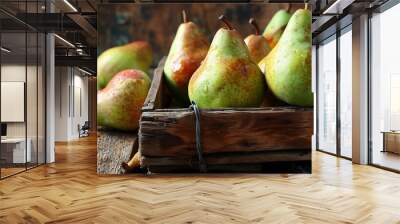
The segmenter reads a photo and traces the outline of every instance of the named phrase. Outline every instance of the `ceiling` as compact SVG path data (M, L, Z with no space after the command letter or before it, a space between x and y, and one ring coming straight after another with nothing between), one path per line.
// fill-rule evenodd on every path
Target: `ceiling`
M13 58L23 58L26 54L28 59L34 56L37 48L31 44L26 45L25 40L25 35L29 42L31 38L29 32L38 33L49 32L56 33L55 44L56 63L85 67L94 73L96 69L96 62L97 54L96 50L97 44L97 4L96 0L47 0L47 5L45 0L0 0L0 16L2 35L2 45L13 50L6 55L9 60ZM27 52L25 52L25 46L27 46ZM81 64L77 63L81 60ZM71 64L71 62L78 64Z
M155 2L159 3L174 2L185 2L181 0L100 0L47 0L47 6L45 0L0 0L0 14L1 28L3 33L2 41L3 45L14 49L13 54L18 55L25 55L25 40L24 35L25 31L52 32L56 33L60 38L55 38L57 63L70 65L75 62L78 67L80 62L89 69L93 71L96 71L97 45L97 4L112 3ZM309 3L313 11L313 21L312 29L314 38L319 36L339 20L349 15L354 15L367 9L377 7L388 0L310 0ZM305 0L269 0L270 3L281 3L286 2L301 3ZM28 44L28 54L36 49L35 44ZM222 2L232 2L232 0L218 0ZM204 0L196 0L192 2L204 2ZM258 2L266 2L261 0Z

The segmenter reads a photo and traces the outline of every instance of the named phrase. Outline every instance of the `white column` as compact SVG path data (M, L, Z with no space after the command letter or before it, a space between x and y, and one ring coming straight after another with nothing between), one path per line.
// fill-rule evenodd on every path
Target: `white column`
M352 48L353 52L352 59L353 64L352 69L353 76L352 83L352 93L353 97L352 104L352 159L354 163L363 164L368 164L368 15L361 15L360 17L353 19L352 30L353 31L352 38Z
M47 68L46 74L47 72L46 81L47 86L46 93L47 100L46 115L47 115L46 119L47 123L46 130L46 141L47 145L46 152L46 163L50 163L55 162L55 147L54 143L55 129L55 57L54 50L55 46L54 39L54 34L47 34L46 39L47 50L46 55L47 65L46 70Z
M46 35L46 147L46 163L50 163L55 162L55 146L54 142L55 130L55 42L53 34L50 33ZM46 12L53 12L54 8L53 4L49 1L47 1L46 6L47 8Z

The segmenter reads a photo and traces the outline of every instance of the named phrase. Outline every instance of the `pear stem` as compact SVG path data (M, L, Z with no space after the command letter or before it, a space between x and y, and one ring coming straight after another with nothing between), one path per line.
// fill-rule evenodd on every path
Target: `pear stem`
M233 30L233 28L231 24L226 18L224 15L221 15L219 18L219 20L223 22L229 30Z
M308 3L306 1L305 6L305 10L309 9L308 8Z
M187 15L185 10L182 10L182 17L183 23L186 23L187 21Z
M285 10L288 12L291 10L292 6L291 2L290 4L289 2Z
M256 35L260 35L260 29L255 19L254 18L250 18L249 23L249 24L253 25L254 29L255 29L255 33Z

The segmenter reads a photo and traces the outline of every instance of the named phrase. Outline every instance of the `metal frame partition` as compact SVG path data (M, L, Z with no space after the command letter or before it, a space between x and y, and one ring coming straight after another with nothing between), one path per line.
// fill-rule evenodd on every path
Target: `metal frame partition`
M46 89L47 81L47 38L46 40L47 33L41 31L33 27L16 17L11 13L0 6L0 12L8 17L15 22L21 25L24 29L21 33L25 35L24 40L25 47L24 51L25 55L25 73L24 96L24 103L25 143L25 166L22 170L10 174L5 177L2 166L0 166L0 180L7 178L26 171L37 167L46 163L47 159L47 155L46 151L47 147L47 116L46 112L47 104L46 106L47 87ZM35 93L36 97L36 122L32 122L36 131L35 136L32 136L32 141L36 140L36 163L28 163L28 155L27 151L28 145L28 116L27 101L28 95L27 91L28 81L28 66L31 62L37 69L31 74L35 73L36 86L32 86L37 89ZM32 34L36 39L33 44L36 45L34 52L37 58L32 63L28 57L28 34ZM39 159L39 121L42 122L42 139L41 150L43 158L41 162ZM41 92L41 96L39 96L39 66L42 66L42 75L41 77L43 92ZM2 80L2 70L4 59L0 53L0 83ZM2 40L3 34L10 33L0 28L0 46L3 46ZM25 21L27 21L27 16L28 10L27 5L28 1L22 1L25 5ZM39 98L42 97L42 114L39 115ZM39 2L43 2L38 0L37 0L32 3L36 3L36 11L39 12ZM40 40L42 45L41 54L39 55ZM2 147L0 143L0 157L1 159ZM39 56L42 60L42 64L40 63ZM0 102L1 100L1 91L0 92ZM0 117L0 124L1 120L1 114ZM2 26L1 22L0 26ZM42 36L42 38L38 37ZM1 90L1 84L0 89Z
M340 59L340 37L347 32L351 30L347 29L352 25L352 19L351 15L349 15L344 17L324 31L316 37L314 39L316 47L316 93L316 123L316 150L322 152L335 156L337 156L349 160L353 160L350 158L342 155L341 150L341 129L340 106L340 88L341 72ZM327 41L336 41L336 58L335 62L336 66L336 152L334 153L328 151L320 148L319 139L319 121L320 119L319 114L319 110L320 103L318 99L319 91L319 81L320 83L319 74L319 65L318 61L320 56L318 51L320 44ZM332 40L328 40L334 36L336 37Z

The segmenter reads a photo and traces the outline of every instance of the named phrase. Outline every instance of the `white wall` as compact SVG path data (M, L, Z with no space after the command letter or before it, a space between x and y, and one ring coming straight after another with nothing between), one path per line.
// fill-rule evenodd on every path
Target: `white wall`
M68 101L69 100L68 91L70 80L68 73L69 69L66 67L56 67L55 70L55 141L68 141L68 119L69 115L68 110L69 106Z
M27 120L23 122L7 122L7 137L12 138L25 138L25 134L30 141L32 153L33 162L36 162L36 158L39 158L39 163L44 163L44 151L45 144L44 133L45 135L44 126L45 123L44 118L44 79L43 81L44 75L40 66L38 68L29 64L26 68L25 64L3 64L1 67L1 81L17 81L26 83L26 109L25 106L21 110L26 110ZM11 108L1 108L1 110L7 110ZM40 153L38 157L36 153ZM7 97L6 95L1 97Z
M18 81L25 82L25 64L23 65L14 64L11 64L7 65L2 65L1 68L1 80L4 81ZM18 122L14 123L7 123L7 137L25 137L25 123L23 122ZM1 110L5 110L7 108L1 108Z
M1 68L1 81L16 81L25 82L25 73L26 75L25 67L25 63L24 65L14 64L10 64L6 65L2 65ZM25 137L25 122L10 122L12 123L7 123L7 137ZM1 108L1 110L5 110L8 108ZM28 68L29 71L32 68Z
M71 128L72 126L71 134L73 138L77 138L79 134L78 131L78 125L83 125L85 121L88 121L88 78L86 77L81 76L82 74L83 73L79 73L79 75L76 75L76 71L75 69L74 81L73 86L74 84L74 90L72 98L74 99L74 108L72 108L73 115L73 119L71 121Z
M1 66L1 81L11 81L26 82L25 77L26 73L26 69L25 65L11 64L6 64ZM25 122L7 122L7 137L25 137ZM36 88L27 88L27 106L35 107L34 109L36 112ZM36 81L29 75L34 73L36 76L36 67L32 66L27 67L28 76L28 80L29 86L36 86ZM36 129L36 121L37 117L36 113L27 113L28 127L33 127L34 124ZM7 108L1 108L1 110L7 110ZM28 112L32 111L32 107L31 109L28 110ZM32 101L35 104L31 104ZM28 135L29 138L29 132Z
M88 119L88 78L82 75L85 75L75 68L67 67L56 67L56 80L55 87L56 85L55 98L55 118L56 122L55 129L56 129L55 136L55 141L67 141L79 138L78 125L83 125Z

